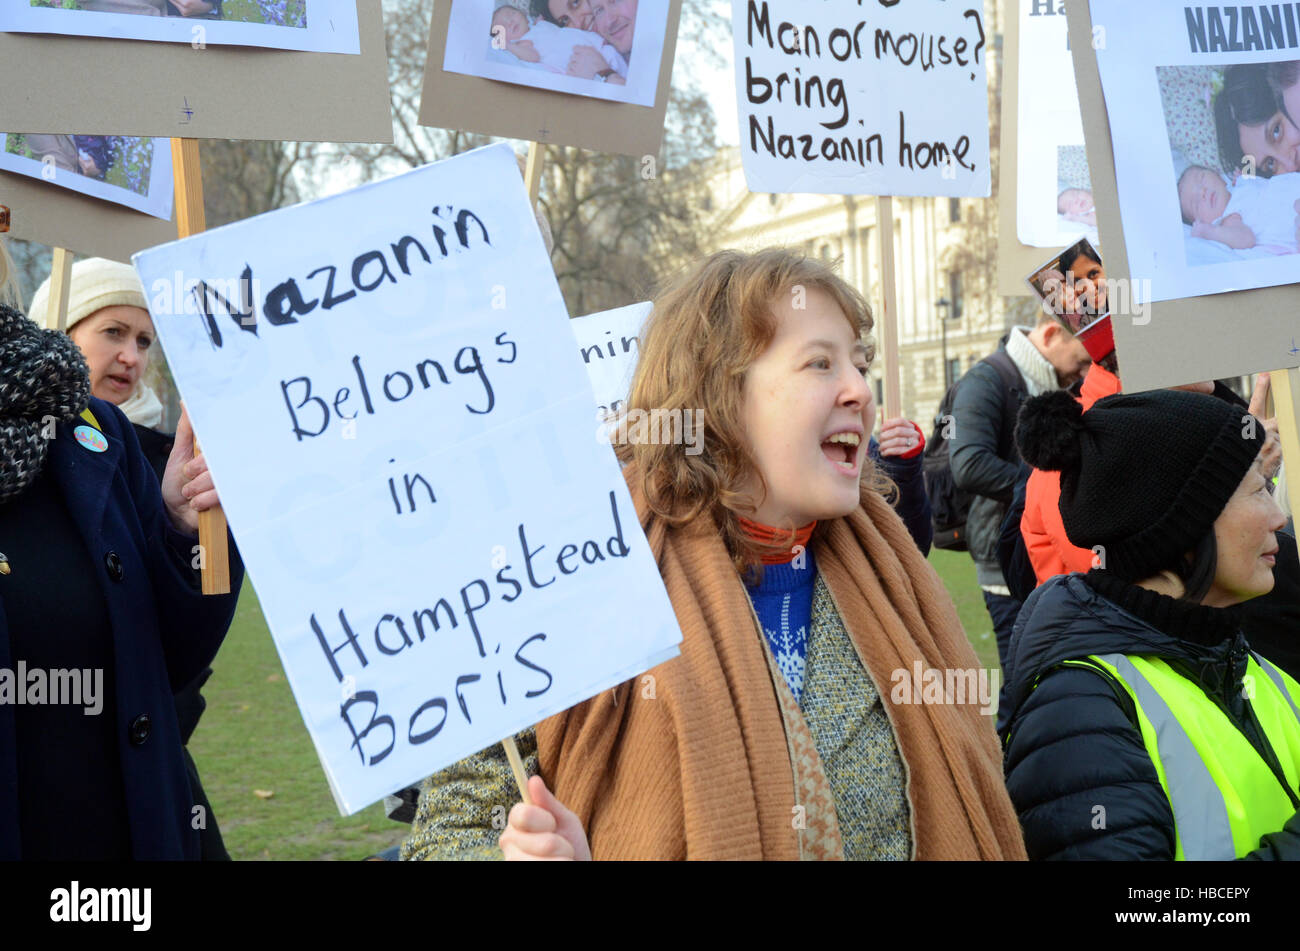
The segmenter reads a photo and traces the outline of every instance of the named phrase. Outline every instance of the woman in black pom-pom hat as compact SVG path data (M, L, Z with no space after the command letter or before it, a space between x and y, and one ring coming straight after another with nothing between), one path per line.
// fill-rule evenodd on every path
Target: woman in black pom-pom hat
M1016 623L1007 673L1010 708L1004 737L1007 786L1022 822L1031 859L1300 859L1300 684L1249 648L1236 606L1272 589L1277 532L1286 520L1270 494L1259 456L1266 438L1262 422L1221 400L1195 393L1158 391L1103 398L1086 415L1066 393L1047 394L1025 404L1016 436L1022 454L1036 468L1061 471L1060 512L1071 543L1095 551L1102 568L1052 579L1031 594Z

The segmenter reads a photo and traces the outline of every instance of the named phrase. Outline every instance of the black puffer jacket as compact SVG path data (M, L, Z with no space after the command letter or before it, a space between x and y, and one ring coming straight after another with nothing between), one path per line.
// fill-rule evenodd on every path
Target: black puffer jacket
M1023 827L1030 859L1171 860L1176 848L1173 815L1135 722L1125 708L1132 706L1124 690L1094 670L1059 665L1066 660L1111 653L1155 655L1174 665L1222 703L1251 742L1259 743L1244 711L1242 680L1249 648L1240 632L1210 647L1167 634L1102 595L1079 574L1056 577L1035 590L1024 606L1013 633L1007 679L1010 710L1004 742L1007 786ZM1283 829L1266 837L1248 858L1300 860L1300 816L1298 812ZM1095 827L1104 814L1104 829Z

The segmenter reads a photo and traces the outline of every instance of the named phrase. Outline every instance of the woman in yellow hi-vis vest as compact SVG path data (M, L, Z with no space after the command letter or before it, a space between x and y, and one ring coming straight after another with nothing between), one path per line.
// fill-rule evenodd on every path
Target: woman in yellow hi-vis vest
M1272 590L1277 538L1286 520L1271 496L1270 468L1277 462L1262 423L1230 404L1202 394L1159 391L1104 399L1085 415L1067 394L1052 394L1026 403L1016 438L1029 464L1061 473L1060 509L1070 542L1095 551L1099 568L1054 579L1033 592L1017 620L1007 674L1011 707L1004 739L1008 788L1021 820L1031 859L1300 859L1300 684L1253 651L1234 606Z

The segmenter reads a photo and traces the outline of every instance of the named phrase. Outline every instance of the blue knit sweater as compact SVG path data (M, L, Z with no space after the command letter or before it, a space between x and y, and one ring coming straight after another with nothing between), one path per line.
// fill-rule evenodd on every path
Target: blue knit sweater
M811 550L806 550L789 563L764 566L761 583L748 586L748 592L772 653L796 700L801 702L807 653L816 568Z

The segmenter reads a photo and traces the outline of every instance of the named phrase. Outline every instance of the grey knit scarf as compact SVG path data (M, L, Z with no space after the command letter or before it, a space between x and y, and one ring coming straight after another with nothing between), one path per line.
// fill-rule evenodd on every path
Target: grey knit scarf
M89 370L80 349L66 334L53 330L43 330L16 310L0 304L0 502L4 502L25 490L39 475L48 451L49 422L72 422L88 404L90 393Z

